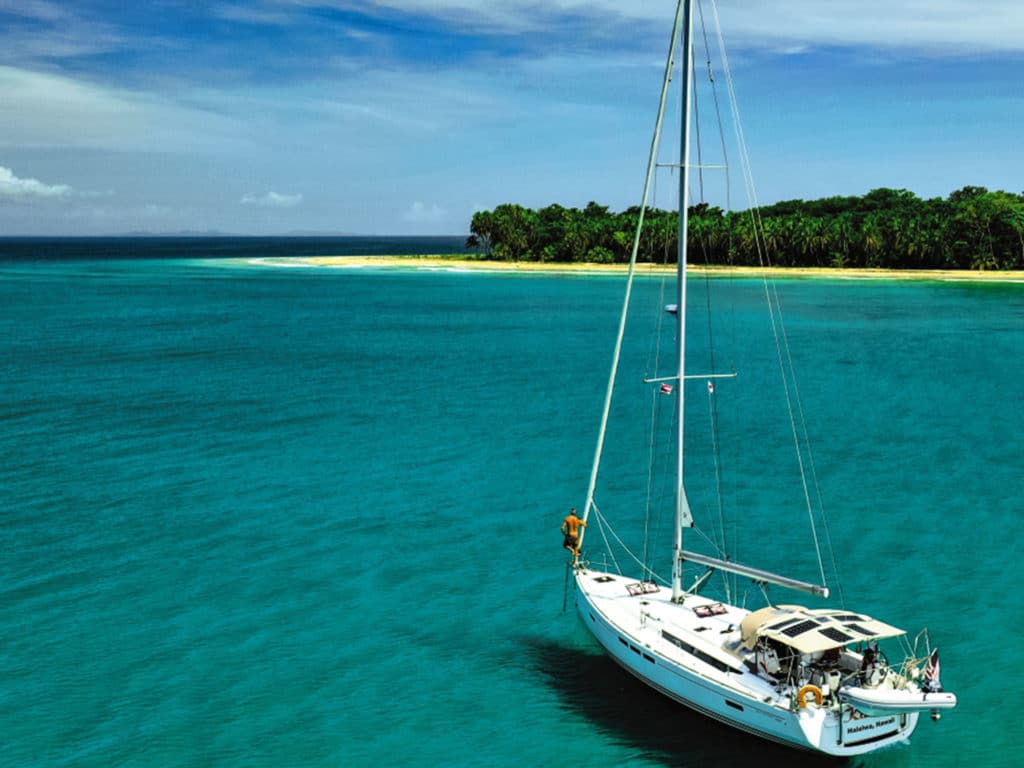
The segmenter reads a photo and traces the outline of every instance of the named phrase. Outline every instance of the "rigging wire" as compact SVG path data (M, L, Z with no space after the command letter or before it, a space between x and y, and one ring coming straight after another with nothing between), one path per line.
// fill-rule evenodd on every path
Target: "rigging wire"
M808 480L808 473L812 476L823 527L827 530L820 491L814 469L806 424L795 376L795 370L781 314L781 303L776 284L764 273L763 284L768 305L770 322L775 342L777 356L782 374L782 381L810 525L822 581L826 582L824 562L820 544ZM763 268L772 265L764 237L764 228L760 213L757 193L752 174L750 160L741 123L738 102L718 17L717 0L710 0L715 18L720 55L724 68L737 144L740 154L744 181L751 204L750 212L753 237L759 263ZM827 537L833 565L836 560L830 537Z
M563 600L562 613L565 614L567 607L567 600L569 576L569 572L573 569L571 561L566 564L565 578L563 588Z
M657 494L654 488L656 477L660 474L664 479L664 474L657 471L657 425L660 421L661 413L659 391L652 388L650 392L651 401L649 431L646 507L644 519L643 560L645 572L652 573L651 569L653 544L652 539L652 514L654 515L653 528L655 532L660 531L662 503L664 499L664 484ZM667 276L663 273L660 282L656 326L648 352L647 378L656 378L660 375L661 353L660 339L662 334L664 312L660 308L664 306L667 286ZM658 195L658 174L652 178L652 205L657 211ZM663 263L668 262L669 238L665 237L662 253ZM661 227L653 229L650 234L656 236L665 230Z
M606 521L596 504L593 504L593 511L599 522L599 527L605 540L605 545L607 550L612 558L616 570L619 574L623 573L605 536L605 530L609 531L616 542L625 554L637 564L641 568L643 573L649 574L652 580L656 580L660 581L664 584L669 584L668 580L655 573L652 569L648 568L645 564L622 540L611 526Z
M725 524L726 520L722 487L722 463L719 436L719 424L717 402L709 380L708 397L708 407L714 469L718 532L721 551L727 552L729 548ZM702 3L696 4L703 43L707 76L714 109L715 123L718 129L719 148L722 153L727 207L730 199L730 179L727 144L724 132L721 108L712 60L711 48ZM715 349L715 334L712 309L712 285L709 273L705 272L704 279L706 316L708 343L709 372L713 374L717 372ZM699 172L699 201L706 205L703 173L704 169L702 131L702 124L697 106L701 100L694 98L695 126ZM730 573L721 573L728 600L735 582L735 576L730 581ZM709 263L709 247L706 236L699 238L705 264ZM694 80L694 93L697 93L696 51L691 68Z
M600 532L604 543L605 551L612 560L616 572L621 575L622 571L615 556L613 548L610 545L608 540L607 531L611 532L613 538L621 544L621 540L610 525L607 522L594 500L591 505L593 511L596 515L598 522L598 529ZM636 559L627 548L623 546L626 552Z

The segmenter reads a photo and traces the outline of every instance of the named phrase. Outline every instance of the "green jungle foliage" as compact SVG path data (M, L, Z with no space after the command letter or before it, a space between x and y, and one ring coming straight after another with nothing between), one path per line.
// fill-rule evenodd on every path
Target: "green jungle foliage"
M907 190L880 188L861 196L786 201L754 210L726 212L703 203L689 208L688 244L691 262L713 265L862 268L1003 270L1024 269L1024 196L968 186L944 198L922 199ZM617 214L592 201L582 210L554 204L536 211L512 203L474 214L466 247L498 261L628 263L640 210L637 206ZM679 214L647 208L637 261L658 263L675 262Z

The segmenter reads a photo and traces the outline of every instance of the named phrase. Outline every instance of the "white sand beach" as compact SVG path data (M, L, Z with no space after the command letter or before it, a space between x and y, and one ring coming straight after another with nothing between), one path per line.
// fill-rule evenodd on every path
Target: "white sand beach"
M626 272L626 266L618 264L519 262L497 261L474 258L459 258L446 255L429 255L421 256L390 255L386 256L324 256L289 258L288 262L295 265L342 268L385 268L465 270L536 273L614 274ZM962 282L1024 282L1024 271L920 270L760 267L689 266L688 271L693 274L728 277L745 276L759 276L801 278L825 277L835 279L868 280L875 279ZM657 274L668 271L675 271L675 265L638 264L637 271L642 274Z

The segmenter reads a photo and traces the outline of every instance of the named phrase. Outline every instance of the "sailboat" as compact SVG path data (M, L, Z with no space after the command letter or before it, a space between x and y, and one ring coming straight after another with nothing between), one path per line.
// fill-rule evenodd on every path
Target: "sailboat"
M926 712L935 720L957 704L956 696L941 687L938 654L924 630L911 641L907 632L855 609L804 605L794 602L748 607L705 594L712 574L757 585L767 598L769 585L813 596L802 602L826 602L830 594L822 567L820 581L805 581L734 561L725 553L711 555L684 549L683 533L695 526L683 473L685 393L691 381L705 382L710 394L717 380L736 373L693 373L686 369L687 231L691 161L689 157L693 88L694 0L678 0L622 310L580 532L570 560L578 618L615 663L664 696L742 732L792 748L841 757L864 754L907 742ZM673 496L674 517L670 580L656 577L654 569L641 561L637 572L623 574L617 559L597 566L595 554L582 548L587 531L611 526L595 500L630 305L638 247L653 176L658 166L658 147L678 50L680 54L682 98L679 174L677 304L658 305L669 317L675 338L675 371L643 379L642 385L675 399L670 440L675 456ZM886 645L895 641L904 658L890 660ZM698 576L684 589L684 569L696 567Z

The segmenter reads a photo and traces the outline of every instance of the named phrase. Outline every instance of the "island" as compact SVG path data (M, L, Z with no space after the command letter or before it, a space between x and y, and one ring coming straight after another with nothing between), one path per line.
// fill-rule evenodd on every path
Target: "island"
M712 266L759 266L854 269L999 271L1024 269L1024 195L968 186L943 198L923 199L908 190L880 188L861 196L785 201L751 210L729 211L702 202L689 208L688 244L690 263ZM536 211L510 202L473 215L466 248L490 261L571 264L622 264L629 261L641 208L635 206L617 214L593 201L581 210L554 204ZM637 257L638 263L674 263L678 238L678 213L647 207Z

